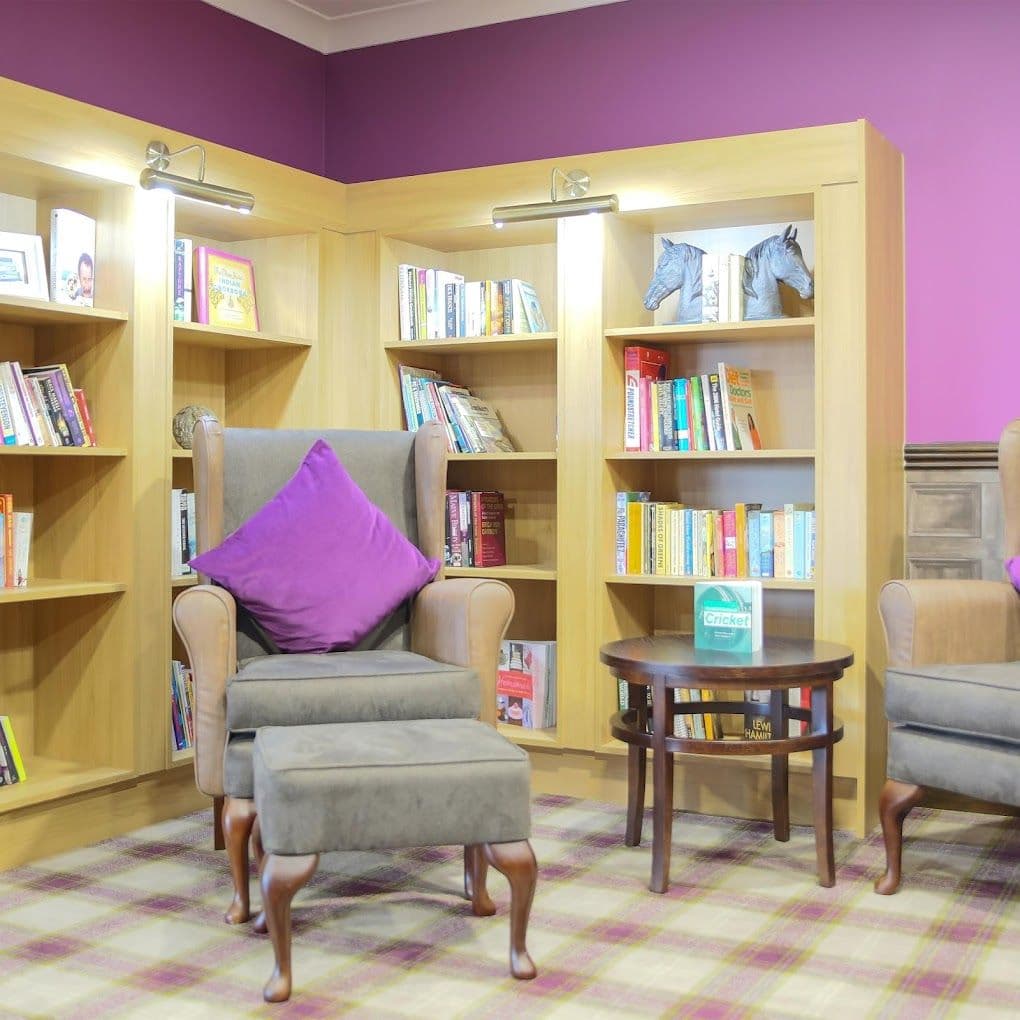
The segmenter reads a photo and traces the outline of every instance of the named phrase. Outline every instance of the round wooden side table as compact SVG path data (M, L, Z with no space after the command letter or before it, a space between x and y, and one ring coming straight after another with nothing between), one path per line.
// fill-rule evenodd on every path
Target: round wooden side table
M630 708L615 714L610 722L613 736L628 744L628 795L626 845L635 847L641 840L647 749L653 750L653 827L651 891L662 893L668 889L673 795L673 754L679 752L709 755L771 755L773 831L778 841L789 840L788 754L803 750L812 750L813 811L819 884L830 888L835 882L832 822L833 745L843 738L843 724L833 716L833 685L853 662L853 651L842 645L809 639L766 638L762 650L744 655L695 649L691 635L624 639L604 645L599 656L615 676L628 682ZM673 736L673 715L703 715L707 713L768 716L774 738L762 740L728 737L712 740ZM676 703L671 692L678 688L720 691L768 690L768 703L717 700ZM796 687L811 688L811 709L789 706L787 690ZM801 735L787 736L791 719L808 723ZM651 689L651 706L647 705L647 689Z

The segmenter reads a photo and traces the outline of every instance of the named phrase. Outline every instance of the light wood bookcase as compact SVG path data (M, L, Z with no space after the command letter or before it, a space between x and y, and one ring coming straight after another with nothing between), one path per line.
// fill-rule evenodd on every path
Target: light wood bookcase
M0 592L0 712L13 716L32 780L0 792L0 868L202 806L184 756L169 752L168 660L180 652L170 626L171 599L190 581L169 579L169 489L192 486L190 455L174 448L169 420L186 403L205 404L232 426L402 428L397 364L436 368L497 406L520 453L451 457L450 487L502 489L509 499L508 567L448 573L492 574L512 585L518 605L509 634L558 642L558 724L552 731L508 731L530 750L536 790L624 801L627 759L607 732L616 686L598 660L599 645L616 637L690 627L691 584L675 579L614 576L614 493L636 487L710 506L742 499L814 501L818 512L816 580L767 582L766 629L846 642L858 659L836 690L847 734L836 755L835 824L861 833L873 826L885 762L884 647L875 601L882 581L902 573L903 315L902 165L899 154L865 122L537 161L347 186L208 144L209 179L256 194L256 216L242 217L140 191L136 185L147 141L162 137L173 149L194 139L0 78L0 228L47 235L50 208L68 204L98 218L96 309L86 311L0 297L0 360L65 363L88 395L101 446L94 450L0 449L0 488L37 513L31 586ZM779 322L675 327L641 307L662 233L790 222L813 225L816 299ZM754 370L767 450L754 454L623 454L622 356L628 343L651 343L669 350L673 371L689 374L722 359ZM400 262L450 269L470 278L520 277L535 283L551 327L546 335L400 343L395 269ZM186 236L254 258L262 328L258 335L171 323L172 237ZM770 775L764 761L719 759L678 764L677 806L767 818ZM620 214L491 228L491 207L535 200L555 163L588 170L595 191L620 195ZM791 795L793 821L809 819L806 766L794 762Z

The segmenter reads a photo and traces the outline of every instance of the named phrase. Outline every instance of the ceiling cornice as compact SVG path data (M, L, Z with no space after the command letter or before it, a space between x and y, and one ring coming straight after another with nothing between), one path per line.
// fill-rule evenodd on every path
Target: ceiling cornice
M369 11L333 17L326 17L296 2L288 0L205 0L205 2L325 54L464 29L494 23L547 15L579 8L616 3L623 0L489 0L483 3L478 0L397 0Z

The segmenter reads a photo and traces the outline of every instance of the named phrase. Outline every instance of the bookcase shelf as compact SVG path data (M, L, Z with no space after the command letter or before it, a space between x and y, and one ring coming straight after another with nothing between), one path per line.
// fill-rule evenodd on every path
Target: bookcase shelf
M170 583L172 588L176 589L189 587L198 584L198 576L193 574L170 578Z
M264 349L308 348L313 345L311 340L299 337L283 336L271 334L264 331L248 331L197 323L175 323L173 329L175 343L226 351L238 351Z
M127 456L127 450L119 447L70 447L0 446L0 456L25 457L64 457L76 459L103 458L119 459Z
M556 571L555 567L541 565L525 565L509 564L504 566L490 567L446 567L444 571L447 577L494 577L502 579L532 580L539 581L556 581Z
M725 323L667 324L605 329L605 336L613 342L628 342L645 344L670 343L736 342L765 341L772 339L793 339L810 340L814 338L815 326L815 316L800 316L781 319Z
M450 461L461 462L548 462L554 463L557 459L557 454L553 452L529 451L517 451L513 452L463 453L451 453L447 455Z
M177 767L186 765L190 765L194 762L195 754L194 747L178 750L171 750L170 755L172 766Z
M91 765L83 762L30 755L24 760L25 768L28 779L11 786L0 787L0 816L12 811L96 790L130 779L133 774L131 770Z
M0 603L21 603L38 601L67 599L101 595L117 594L125 591L127 587L124 583L114 582L62 580L30 577L27 587L0 588Z
M59 304L43 300L10 296L0 296L0 323L38 325L68 325L88 323L114 323L127 321L128 313L109 309Z
M401 342L391 342L384 345L386 350L401 353L412 351L419 351L427 353L505 353L509 351L527 352L552 349L556 346L557 336L554 332L437 340Z
M725 582L727 578L637 574L622 575L609 573L604 579L607 584L657 586L680 588L692 588L696 582ZM770 589L796 591L814 591L817 581L787 578L754 578L761 581L763 588Z
M538 729L531 729L498 722L497 729L500 734L519 746L553 749L562 746L556 728Z
M607 455L607 461L724 461L729 460L744 461L795 460L812 460L816 457L814 449L764 449L762 450L717 451L648 451L620 452Z

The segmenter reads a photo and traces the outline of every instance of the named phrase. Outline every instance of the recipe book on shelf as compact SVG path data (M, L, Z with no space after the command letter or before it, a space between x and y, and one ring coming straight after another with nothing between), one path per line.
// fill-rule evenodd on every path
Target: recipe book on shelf
M497 718L499 722L531 729L549 728L556 725L556 641L504 640L500 646L496 685Z
M96 220L75 210L56 208L51 211L50 240L50 299L56 303L94 306Z
M261 329L256 297L254 264L252 260L200 244L193 249L194 272L194 299L198 323L214 326L255 331Z

